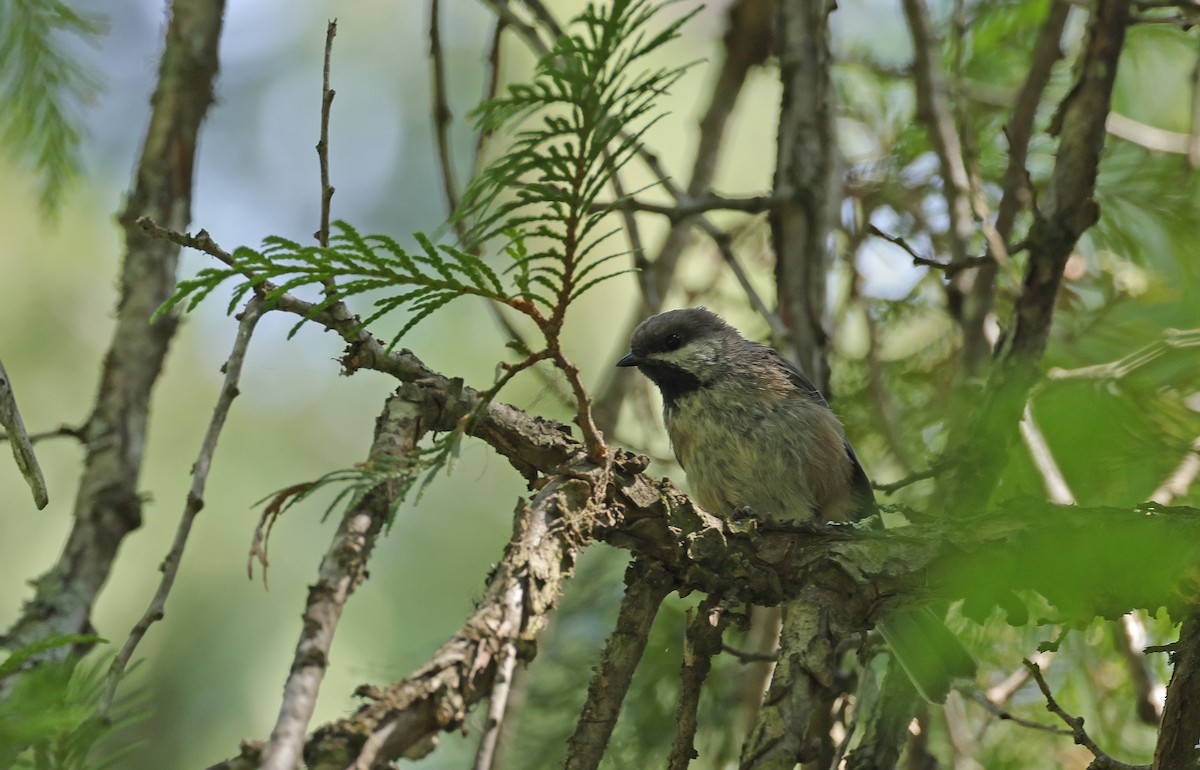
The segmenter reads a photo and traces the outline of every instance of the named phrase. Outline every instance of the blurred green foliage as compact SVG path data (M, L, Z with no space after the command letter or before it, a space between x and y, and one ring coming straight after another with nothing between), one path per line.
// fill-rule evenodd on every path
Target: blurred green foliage
M126 695L102 717L97 715L106 686L105 676L111 655L106 653L86 662L73 657L48 662L28 671L22 671L22 664L35 655L59 647L105 643L100 637L86 635L58 635L16 650L0 664L0 685L6 695L0 702L0 767L40 770L97 770L113 766L136 747L120 740L131 727L148 716L148 707L144 697ZM112 749L96 751L103 741Z
M9 0L0 7L0 144L9 154L32 169L37 177L42 207L48 213L56 213L69 183L79 173L82 123L79 107L93 99L101 85L68 44L67 38L94 43L105 28L100 17L77 11L70 4L56 0Z

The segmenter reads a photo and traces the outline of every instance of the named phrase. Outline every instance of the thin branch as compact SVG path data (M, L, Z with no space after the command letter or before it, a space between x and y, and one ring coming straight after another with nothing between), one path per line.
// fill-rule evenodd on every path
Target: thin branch
M698 726L697 714L702 685L711 669L712 657L722 649L722 635L728 620L724 609L717 598L710 596L701 602L687 627L684 644L680 694L675 713L677 729L667 765L668 770L686 770L692 759L696 758L695 737Z
M1022 662L1029 670L1046 700L1046 709L1055 714L1068 726L1076 744L1084 746L1096 760L1089 766L1098 770L1150 770L1150 765L1133 765L1121 762L1107 755L1091 738L1084 729L1084 719L1080 717L1073 717L1060 706L1054 698L1038 664L1026 659Z
M235 339L229 356L222 368L224 380L205 435L192 470L193 478L172 546L158 569L163 573L159 586L148 607L134 627L120 651L109 666L104 694L97 711L101 715L107 714L113 704L119 684L136 649L153 623L163 618L167 601L178 573L194 521L204 506L204 493L216 446L234 400L239 393L239 382L250 340L257 323L264 311L264 301L255 296L249 301L241 314Z
M568 741L563 770L596 770L607 747L634 672L644 651L655 616L662 601L672 589L672 582L666 573L639 560L634 560L626 572L626 592L621 604L615 628L606 645L588 688L586 700L574 732Z
M550 48L537 28L519 17L514 13L507 0L483 0L496 15L498 19L503 21L505 26L512 28L538 58L542 57L549 53Z
M440 27L440 0L430 0L429 53L433 78L432 98L433 102L432 114L435 140L444 193L455 229L461 242L466 242L467 223L454 215L459 207L459 199L451 155L448 132L452 116L447 97L444 57L441 44Z
M696 221L700 227L713 241L747 297L751 305L768 324L773 338L777 340L784 340L789 337L790 332L779 316L769 309L761 297L750 282L749 278L732 249L732 240L728 234L718 228L705 218L701 217Z
M1171 131L1152 126L1116 112L1111 112L1106 121L1106 130L1112 135L1138 145L1153 152L1165 152L1186 155L1189 159L1200 155L1200 139L1191 134Z
M869 233L903 249L909 255L916 266L926 266L944 272L948 279L953 277L965 270L995 264L993 257L989 255L966 257L956 262L946 263L920 255L904 238L887 234L871 223L867 223L865 230Z
M4 435L11 447L17 467L30 487L35 504L38 509L44 509L48 503L48 494L43 474L34 452L31 439L26 430L18 408L10 379L2 363L0 363L0 424L5 430Z
M488 74L484 91L480 103L486 102L495 98L499 91L501 79L501 55L503 38L507 23L503 16L498 15L493 30L487 58ZM484 145L490 136L490 132L481 130L477 133L472 163L473 175L478 172L483 154Z
M619 169L613 169L610 183L618 203L614 208L620 214L630 247L630 252L640 289L644 297L653 304L661 304L663 298L656 296L657 288L653 282L640 231L634 213L635 209L621 205L634 199L627 196ZM611 164L610 155L606 149L605 156Z
M332 103L336 94L330 85L332 47L337 28L337 20L328 21L325 41L323 65L322 98L320 117L320 137L316 148L319 160L321 195L320 226L315 236L322 247L328 247L330 230L331 202L335 189L330 183L328 154L329 150L329 127Z
M769 653L749 651L736 648L726 643L722 643L721 651L729 654L736 658L739 662L745 664L766 662L773 663L778 660L778 651L769 652Z
M498 745L503 729L518 659L517 646L513 640L506 638L502 643L494 681L489 699L487 720L482 730L473 766L474 770L492 770L495 766ZM521 617L521 606L525 593L519 583L514 583L505 594L506 610L506 617Z
M1155 728L1161 724L1165 697L1165 686L1157 678L1148 663L1145 651L1148 632L1141 612L1129 612L1113 623L1113 642L1129 673L1134 694L1135 712L1142 723Z
M1010 239L1017 214L1030 200L1026 162L1037 111L1054 66L1062 57L1060 43L1070 8L1069 0L1052 0L1047 16L1033 50L1031 64L1026 78L1016 98L1011 116L1004 129L1009 146L1008 159L1002 181L1003 192L997 210L996 229L1004 240Z
M1015 694L1029 680L1030 672L1026 667L1022 666L1015 669L1003 680L987 689L983 694L984 698L994 704L1000 704L1007 703ZM1053 659L1054 652L1047 650L1038 652L1032 659L1042 667L1048 666Z
M1007 721L1030 729L1042 731L1060 735L1073 735L1072 730L1045 724L1036 721L1023 718L1011 712L989 699L984 693L971 691L970 695L972 699L1000 720Z
M712 193L693 198L683 195L671 204L657 204L631 197L618 196L619 200L608 202L598 202L592 206L597 210L609 209L625 212L640 212L658 214L666 217L673 223L677 223L697 215L714 211L732 211L755 214L767 212L787 198L787 193L778 193L738 198L732 198Z
M962 143L955 126L946 79L935 59L940 48L924 0L903 0L902 4L912 40L914 53L913 72L917 101L917 117L925 124L931 145L939 161L950 223L948 234L952 264L961 263L968 258L967 250L975 229L972 206L969 197L970 181L964 158Z
M299 765L309 722L315 708L317 695L326 671L333 639L345 605L350 596L366 577L367 563L392 510L399 481L393 480L377 486L345 512L320 565L316 582L310 586L299 639L284 690L280 711L268 742L263 751L261 770L293 770ZM422 416L426 407L422 398L403 389L388 398L378 420L368 462L373 464L396 463L412 452L426 429Z
M957 463L950 459L943 459L932 464L929 468L911 473L896 481L884 484L873 483L874 489L888 495L922 480L933 478L953 467Z
M1020 431L1035 465L1043 479L1049 499L1056 504L1065 505L1074 505L1076 500L1051 451L1049 446L1032 413L1031 404L1027 401L1020 425Z
M1165 329L1161 339L1146 345L1114 361L1071 369L1051 368L1046 374L1047 380L1054 381L1077 379L1096 379L1119 380L1127 376L1136 370L1151 363L1172 350L1183 350L1200 347L1200 329Z
M69 437L81 442L86 442L85 428L63 425L56 429L26 434L31 444L36 444L47 439L54 438L62 438ZM10 440L8 433L0 432L0 442Z

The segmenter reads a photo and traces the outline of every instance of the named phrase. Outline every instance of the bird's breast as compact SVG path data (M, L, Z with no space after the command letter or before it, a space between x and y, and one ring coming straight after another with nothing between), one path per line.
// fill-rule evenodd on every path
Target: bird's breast
M808 520L814 517L836 520L847 518L850 502L850 466L845 454L841 427L831 412L802 398L779 399L745 398L704 390L676 400L665 411L665 421L677 459L686 471L693 496L704 509L724 517L737 507L751 507L757 514L784 520Z

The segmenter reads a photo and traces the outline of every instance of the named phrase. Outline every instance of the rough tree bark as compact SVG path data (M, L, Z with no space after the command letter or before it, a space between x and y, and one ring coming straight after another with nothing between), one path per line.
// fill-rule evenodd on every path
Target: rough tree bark
M827 335L824 326L826 283L829 266L829 240L833 214L836 209L833 181L838 156L833 134L833 92L828 18L834 7L828 0L780 0L777 13L777 47L782 87L774 191L781 199L769 214L776 264L776 291L780 314L792 337L786 343L792 357L819 388L829 395L829 372L826 354Z

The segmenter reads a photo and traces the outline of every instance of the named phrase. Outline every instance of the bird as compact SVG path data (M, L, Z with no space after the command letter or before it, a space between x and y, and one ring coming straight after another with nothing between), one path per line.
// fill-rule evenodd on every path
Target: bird
M617 362L618 367L635 367L655 384L662 394L664 423L677 459L686 473L692 495L703 509L718 516L737 517L750 513L782 522L816 524L856 521L877 512L872 485L840 422L817 387L776 349L748 340L716 314L702 307L666 311L644 320L631 335L630 352ZM877 622L880 633L921 697L932 703L942 703L951 688L975 677L975 661L965 647L929 608L894 609Z

